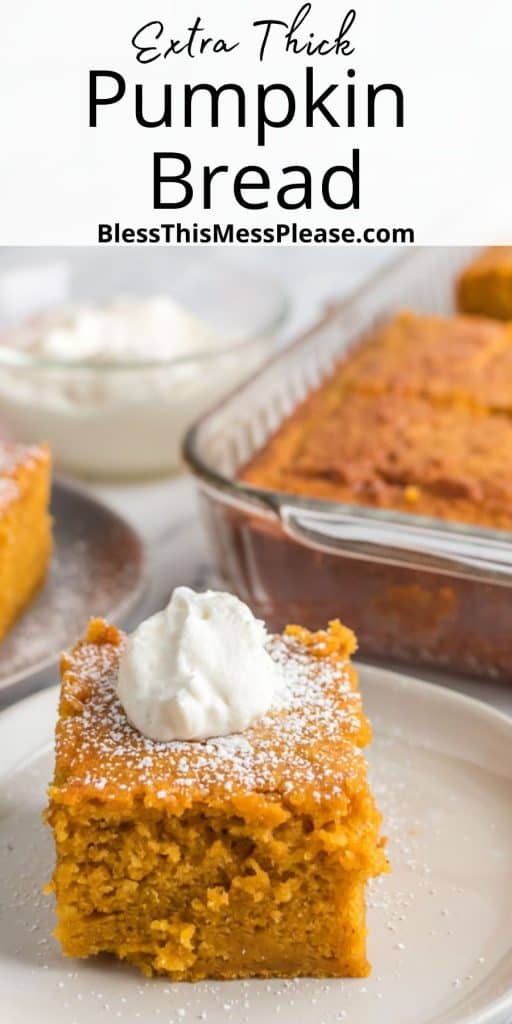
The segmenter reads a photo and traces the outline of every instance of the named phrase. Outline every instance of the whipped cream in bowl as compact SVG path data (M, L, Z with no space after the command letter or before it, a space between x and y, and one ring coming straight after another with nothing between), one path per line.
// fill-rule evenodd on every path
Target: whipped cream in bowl
M156 364L182 356L211 352L220 342L207 325L186 310L168 296L155 295L140 299L121 295L101 305L95 306L85 304L64 306L32 320L14 330L10 340L20 353L53 363L87 366L93 368L125 366L132 364L140 366L152 361Z
M197 593L187 587L177 587L167 607L141 623L129 637L119 665L117 692L129 721L139 732L156 741L201 740L242 732L265 714L282 692L284 683L279 666L268 653L266 628L242 601L230 594L212 591Z
M158 476L181 467L181 439L192 421L260 364L274 346L275 332L286 310L281 291L267 281L267 298L258 278L206 265L185 279L187 287L172 283L170 287L138 294L132 276L129 291L98 301L71 301L20 320L18 301L15 320L2 320L2 304L0 300L0 410L2 425L11 437L30 443L44 438L50 443L57 469L97 479L131 479ZM143 289L147 287L152 261L145 255L146 262Z

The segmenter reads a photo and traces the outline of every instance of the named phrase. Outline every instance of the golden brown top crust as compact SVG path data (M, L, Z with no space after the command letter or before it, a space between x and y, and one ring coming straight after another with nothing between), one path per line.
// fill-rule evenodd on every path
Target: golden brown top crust
M337 370L338 388L352 387L371 393L385 393L391 390L397 394L425 397L439 401L460 402L487 408L493 401L487 390L486 372L503 352L512 353L512 329L493 320L471 316L422 316L406 312L395 317L354 350ZM512 384L509 396L512 402Z
M240 474L247 483L270 489L501 528L512 528L512 368L512 330L496 322L469 317L439 318L401 314L363 343L340 364L332 376L299 407Z
M319 421L317 427L299 438L294 432L278 434L245 471L244 478L250 483L276 490L356 504L360 504L512 529L512 420L505 416L488 416L462 408L455 411L449 408L432 406L421 398L398 403L393 395L370 396L350 393L345 396L342 421L335 418Z
M84 639L62 658L62 689L56 737L56 773L50 793L51 801L75 805L85 801L106 801L122 810L141 800L146 807L162 805L178 813L197 802L207 802L211 808L231 808L234 813L255 813L271 818L285 814L284 806L342 811L352 797L367 796L366 765L360 749L370 739L370 727L363 714L356 675L348 660L356 645L353 633L337 622L331 623L327 630L312 634L300 627L289 627L284 635L271 638L269 650L283 671L286 683L283 695L266 716L242 734L198 742L159 743L146 738L130 725L116 695L117 666L125 636L101 620L93 620Z
M461 274L456 286L457 307L463 312L506 320L512 320L512 247L496 246L485 250L477 256Z
M490 269L496 270L502 272L512 273L512 246L492 246L484 249L465 269L460 277L471 277L479 275L481 272Z

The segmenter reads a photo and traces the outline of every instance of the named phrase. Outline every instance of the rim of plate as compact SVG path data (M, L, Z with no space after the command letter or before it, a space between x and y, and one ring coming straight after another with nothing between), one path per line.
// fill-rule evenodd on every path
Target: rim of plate
M86 489L57 475L52 482L52 491L56 489L73 495L88 504L102 510L112 520L118 522L134 541L138 557L138 578L129 592L112 607L106 610L105 615L122 623L131 613L145 594L149 581L147 553L143 540L135 528L121 515L106 502L88 493ZM58 666L61 652L57 650L52 654L43 657L28 669L21 669L2 679L0 675L0 696L3 700L17 684L35 682L40 675ZM37 693L21 697L19 701L14 700L18 705ZM10 705L0 711L0 715L10 709ZM27 609L28 615L31 609Z

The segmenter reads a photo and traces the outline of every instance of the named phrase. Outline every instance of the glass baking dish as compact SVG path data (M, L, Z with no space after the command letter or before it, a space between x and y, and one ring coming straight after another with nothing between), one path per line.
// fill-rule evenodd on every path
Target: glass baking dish
M432 666L456 672L503 679L512 679L512 536L508 533L263 490L236 481L236 474L301 400L326 377L346 351L381 320L406 307L419 312L446 313L453 310L454 277L477 251L470 248L422 248L396 261L343 303L328 310L323 319L194 425L185 438L185 456L198 481L201 505L216 564L225 582L276 630L288 622L299 622L315 629L338 616L357 631L362 656Z

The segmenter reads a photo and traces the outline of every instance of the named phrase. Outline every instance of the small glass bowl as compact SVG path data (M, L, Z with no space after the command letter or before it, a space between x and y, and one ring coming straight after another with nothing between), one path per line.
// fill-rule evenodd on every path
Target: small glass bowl
M235 262L193 250L181 251L130 250L119 249L25 250L0 284L0 427L5 435L27 442L49 441L57 469L79 476L103 480L152 478L181 467L181 440L189 424L208 407L241 382L271 354L288 309L286 296L276 281L264 275L240 269ZM132 299L167 294L209 326L219 340L219 346L212 351L165 360L141 359L131 362L99 363L42 359L8 344L9 327L20 325L26 317L59 305L103 303L121 295ZM11 305L3 296L15 295L15 316Z

